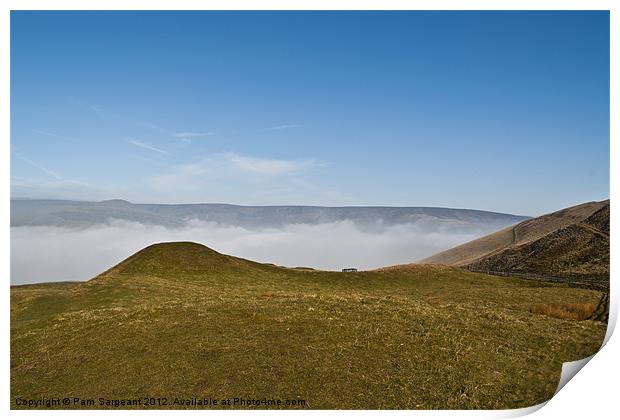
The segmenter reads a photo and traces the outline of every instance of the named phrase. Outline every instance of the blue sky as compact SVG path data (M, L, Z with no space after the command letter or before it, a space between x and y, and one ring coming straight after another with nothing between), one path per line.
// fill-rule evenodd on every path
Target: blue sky
M51 12L12 12L11 23L12 196L96 200L122 198L135 202L224 202L243 204L382 205L459 207L536 215L578 203L609 198L609 14L605 12Z

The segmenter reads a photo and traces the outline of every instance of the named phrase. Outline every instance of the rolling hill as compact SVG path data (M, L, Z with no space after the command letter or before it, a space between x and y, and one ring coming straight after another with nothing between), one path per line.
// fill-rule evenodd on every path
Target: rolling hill
M312 225L345 221L350 221L361 227L391 226L401 224L415 224L420 231L448 231L452 233L469 232L487 233L527 219L527 217L507 214L475 210L426 207L330 207L308 206L242 206L226 204L136 204L123 200L110 200L98 202L24 199L11 199L11 226L47 226L86 227L108 223L112 219L120 219L150 225L159 225L171 228L181 227L187 224L190 220L216 223L228 226L239 226L247 228L268 227L280 227L293 224L307 224Z
M197 243L180 242L151 245L89 281L80 283L45 283L11 287L11 408L34 408L35 400L43 401L36 408L54 408L258 408L513 408L529 406L550 399L558 384L562 362L583 358L597 351L605 335L606 323L587 319L590 315L560 316L549 309L585 308L592 311L602 297L598 291L471 272L460 268L429 264L388 267L378 270L349 273L284 268L224 255ZM58 406L48 401L51 397L59 398ZM219 400L218 406L201 402Z
M532 273L563 277L580 276L588 276L609 278L609 240L610 202L606 201L586 203L522 222L514 226L483 237L435 255L422 261L424 263L444 264L469 268L476 271L523 273Z

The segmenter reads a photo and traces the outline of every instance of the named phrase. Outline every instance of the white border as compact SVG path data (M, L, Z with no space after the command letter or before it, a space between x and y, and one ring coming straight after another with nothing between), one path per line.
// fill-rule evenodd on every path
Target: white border
M10 78L9 71L10 49L10 10L276 10L611 10L611 93L610 116L617 115L618 88L616 75L620 69L618 65L618 27L620 23L616 2L609 0L537 0L478 0L474 1L456 0L421 1L385 0L378 2L366 0L314 0L292 1L224 0L211 1L189 0L91 0L87 1L69 0L50 1L38 0L5 0L0 3L0 97L0 128L3 134L0 149L0 166L4 180L0 187L4 199L0 208L3 222L0 226L2 252L0 268L6 287L0 288L0 296L2 307L2 348L4 360L0 367L0 396L3 406L10 416L27 418L43 416L53 418L81 418L84 412L50 411L39 412L27 411L9 411L10 386L9 352L9 301L10 233L9 227L10 165L9 141L10 137ZM617 338L610 338L618 315L618 291L612 286L610 322L605 345L575 380L570 381L544 408L533 414L532 418L582 419L586 416L605 418L618 410L614 390L617 385L619 344ZM521 410L472 411L332 411L327 415L347 418L372 416L438 418L454 417L465 418L503 418L523 415L540 409L543 405ZM125 417L134 416L145 418L168 416L183 417L197 415L234 418L245 417L261 418L287 416L305 418L326 414L314 411L267 412L263 411L244 412L240 411L177 412L153 411L125 412L115 411L113 415ZM610 137L615 140L610 146L610 156L617 157L620 150L617 119L611 118ZM611 195L614 202L618 192L620 173L612 157L611 168ZM618 237L620 227L616 211L612 211L611 226L612 238ZM613 286L618 272L617 259L612 259L611 271ZM619 255L620 250L614 239L611 244L611 256ZM88 414L95 417L107 417L110 412L96 411Z

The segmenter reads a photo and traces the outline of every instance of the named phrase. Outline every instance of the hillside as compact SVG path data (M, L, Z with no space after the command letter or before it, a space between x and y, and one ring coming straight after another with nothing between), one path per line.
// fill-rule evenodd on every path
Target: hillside
M610 265L610 248L609 227L610 207L608 202L604 207L598 210L582 221L571 224L566 227L558 229L540 238L481 258L467 265L467 268L478 271L499 271L521 273L533 273L567 277L588 275L603 278L608 278Z
M599 202L591 202L572 207L526 221L435 255L420 262L427 263L444 264L465 267L476 270L491 271L518 271L539 273L552 275L585 274L605 275L609 273L609 200Z
M602 295L597 291L471 272L455 267L413 264L363 272L347 273L283 268L224 255L199 244L182 242L158 244L147 247L91 280L83 283L53 283L11 287L11 408L26 408L21 400L71 396L79 400L61 408L165 408L188 408L174 401L189 401L191 408L228 408L223 406L193 406L191 398L224 400L230 398L281 399L283 408L514 408L534 405L551 398L559 380L562 362L586 357L598 350L606 330L606 323L554 314L554 308L593 310ZM144 406L146 396L156 398L156 406ZM141 399L140 405L120 406L132 399ZM230 408L257 408L238 404Z
M159 225L171 228L182 227L190 220L216 223L229 226L239 226L247 228L268 227L280 227L292 224L317 224L350 221L361 227L376 227L404 224L415 224L420 231L448 231L452 233L465 232L491 232L526 219L528 217L475 210L425 207L330 207L308 206L242 206L226 204L177 204L173 205L153 204L136 204L121 200L110 200L99 202L51 200L11 199L11 226L43 226L86 227L106 223L115 218L150 225Z

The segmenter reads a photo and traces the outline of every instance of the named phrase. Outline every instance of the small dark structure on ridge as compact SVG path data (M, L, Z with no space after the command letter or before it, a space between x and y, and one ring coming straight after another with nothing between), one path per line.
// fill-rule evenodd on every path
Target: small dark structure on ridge
M346 268L342 269L342 272L356 272L358 271L357 268Z

